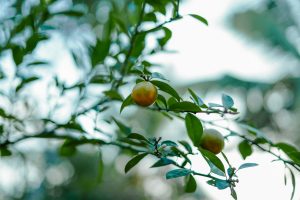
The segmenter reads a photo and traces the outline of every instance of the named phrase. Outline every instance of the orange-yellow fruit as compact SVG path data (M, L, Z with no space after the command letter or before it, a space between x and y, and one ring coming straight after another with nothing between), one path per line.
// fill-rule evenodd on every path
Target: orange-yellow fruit
M144 81L137 84L136 84L132 91L132 93L131 95L134 102L139 105L145 107L152 105L156 100L157 98L157 89L152 83L147 81Z
M223 150L224 146L224 138L222 134L216 130L214 129L205 129L201 138L200 145L202 148L207 150L215 154L217 154L221 152Z

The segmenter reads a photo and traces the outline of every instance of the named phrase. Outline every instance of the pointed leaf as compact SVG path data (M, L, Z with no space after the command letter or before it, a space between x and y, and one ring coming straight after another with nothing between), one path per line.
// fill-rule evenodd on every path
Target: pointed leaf
M148 153L144 153L140 154L134 157L126 164L125 169L125 173L126 173L130 170L142 160Z

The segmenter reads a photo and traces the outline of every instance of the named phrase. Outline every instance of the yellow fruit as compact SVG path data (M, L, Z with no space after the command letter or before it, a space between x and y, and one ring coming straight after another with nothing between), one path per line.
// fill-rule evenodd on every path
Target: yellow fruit
M132 91L132 93L131 95L134 102L139 105L145 107L152 105L156 100L157 98L157 89L152 83L147 81L144 81L137 84L136 84Z
M216 130L214 129L205 129L201 138L200 145L202 148L207 150L215 154L217 154L221 152L223 150L224 146L224 138L222 134Z

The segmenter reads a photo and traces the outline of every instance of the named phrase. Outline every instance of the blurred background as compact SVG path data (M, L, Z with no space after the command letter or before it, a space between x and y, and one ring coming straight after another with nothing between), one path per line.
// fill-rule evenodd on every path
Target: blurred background
M184 19L166 25L172 32L172 38L166 47L169 51L150 57L149 61L161 64L156 70L164 74L184 96L188 87L198 92L205 101L221 102L220 94L225 92L232 95L240 112L238 118L248 122L261 130L274 141L286 141L299 148L300 144L299 124L300 116L300 53L300 2L296 0L226 0L220 1L184 0L179 11ZM122 152L116 147L101 147L102 156L98 148L87 145L80 146L75 154L66 158L56 151L60 141L50 141L31 139L20 143L14 147L13 156L0 158L0 199L33 199L132 199L166 199L191 200L195 199L220 200L230 199L230 191L220 191L208 185L201 178L197 178L198 186L196 193L185 195L181 181L168 181L163 177L168 169L148 169L155 160L150 158L143 161L126 176L123 169L130 156L126 151ZM31 115L41 118L54 108L53 118L63 122L75 106L71 99L79 94L70 92L63 98L55 98L59 96L59 91L53 87L53 78L71 86L87 74L84 59L74 60L75 55L84 55L82 44L91 42L108 16L107 14L112 8L110 1L76 0L60 0L51 9L58 11L73 8L88 11L88 15L78 20L74 20L61 16L53 19L45 29L50 29L50 39L41 43L33 53L33 57L48 61L46 66L34 66L30 72L42 76L42 81L30 84L22 94L22 104L17 102L15 108L21 114L25 113L24 102L31 108ZM237 186L237 193L240 200L255 199L289 199L292 188L289 181L285 187L284 180L285 169L281 163L271 162L274 158L258 151L247 158L247 162L257 162L259 166L241 173L239 177L240 182ZM155 113L131 106L118 118L129 123L137 131L149 136L161 136L166 139L178 140L186 138L184 124L178 120L171 121ZM30 7L38 1L25 0L20 8L13 6L15 1L0 0L0 43L4 41L4 26L8 26L12 23L9 19L17 15L27 15ZM10 82L6 80L13 75L14 64L9 51L1 53L0 62L1 72L7 79L0 81L2 93ZM225 152L233 163L238 165L244 162L236 147L238 141L230 140L226 145ZM97 114L92 112L80 118L81 125L92 135L96 135L92 130L92 117ZM208 19L209 27L186 15L191 13L198 14ZM117 131L116 127L102 121L99 126L109 134ZM120 104L116 104L106 115L115 115L118 111ZM105 88L92 87L89 92L93 94L101 93ZM101 181L98 168L103 166L99 159L103 157L104 169ZM219 120L218 117L199 115L202 119ZM193 161L197 163L195 168L206 170L194 157ZM127 7L134 10L130 5L118 1L120 7ZM127 96L131 88L123 88L123 95ZM0 105L4 107L8 104L2 96ZM295 199L300 199L300 190L295 193ZM153 42L150 38L145 45L153 46ZM56 102L48 102L49 96L53 96ZM38 129L39 125L34 123L33 127ZM295 178L300 181L299 172ZM25 67L23 74L29 73ZM51 31L51 26L58 28ZM228 121L233 118L228 115ZM229 125L226 120L223 124Z

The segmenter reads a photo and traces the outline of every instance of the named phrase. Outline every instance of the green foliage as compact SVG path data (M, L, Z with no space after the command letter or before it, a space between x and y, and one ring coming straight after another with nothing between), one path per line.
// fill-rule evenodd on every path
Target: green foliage
M236 125L248 133L246 135L240 134L218 124L213 121L205 121L196 113L209 114L216 114L223 118L226 114L235 115L239 114L232 97L223 93L221 98L222 104L211 103L205 104L196 91L188 89L189 99L185 99L165 76L155 71L159 65L149 62L151 56L161 52L168 52L168 42L172 39L173 31L165 25L183 18L179 13L180 1L174 0L156 0L138 1L127 0L121 3L117 0L109 1L75 1L74 5L59 11L54 10L57 0L41 1L36 5L25 6L24 1L18 1L10 7L17 13L14 17L8 18L4 17L0 24L0 31L5 30L0 42L0 57L6 52L10 52L9 57L15 64L11 78L7 78L5 73L0 70L0 79L8 84L7 92L3 89L0 94L7 103L8 108L0 108L1 127L0 140L0 156L15 156L10 152L10 147L21 141L31 138L55 139L64 141L57 151L61 156L74 158L79 145L88 144L96 146L99 150L97 178L99 182L105 177L102 146L107 145L119 146L121 154L130 152L136 154L125 166L125 174L129 171L148 155L158 160L150 167L177 167L166 173L166 179L185 177L185 192L195 192L197 185L195 175L208 179L207 183L221 190L230 189L232 198L237 199L237 195L234 189L238 180L237 172L242 169L258 166L256 163L245 163L236 168L230 164L230 160L222 153L225 162L213 153L199 147L203 133L203 127L209 125L231 132L226 138L237 137L243 140L238 145L238 149L244 159L251 155L255 147L274 156L277 160L282 161L290 171L293 188L292 199L295 192L295 176L291 168L300 171L300 151L291 145L282 142L274 144L257 128L236 121ZM79 49L70 49L70 53L82 76L70 85L59 79L57 74L46 74L50 81L49 87L58 92L58 97L49 97L46 104L49 110L46 115L38 114L34 115L38 106L34 105L31 109L23 95L32 96L26 86L42 82L45 77L39 76L36 69L51 65L51 61L35 58L35 52L40 44L46 41L51 42L51 37L57 33L64 34L72 24L76 24L72 28L88 25L91 29L89 41L79 42ZM169 119L177 118L184 121L187 136L195 148L185 140L175 141L171 138L162 139L163 133L159 131L159 137L151 138L133 131L136 127L129 126L125 118L126 112L122 116L113 112L116 105L122 114L127 106L135 105L128 88L143 80L150 81L160 90L156 101L152 106L144 108L141 112L148 110L160 113ZM69 93L78 92L75 99L70 100L74 109L62 120L56 118L54 114L60 107L60 100L68 98ZM194 165L190 156L202 156L210 168L210 172L206 174L191 170ZM246 82L241 82L231 77L226 77L220 81L222 87L238 83L246 88L261 87L270 87L269 85ZM117 128L116 134L105 133L101 126L104 122ZM86 130L83 118L91 118L94 123L93 134ZM196 13L188 15L208 26L207 20ZM14 110L21 102L27 115L20 115ZM147 47L148 38L154 38L156 42L154 47ZM288 158L285 159L272 150L276 149L284 152ZM132 119L137 123L139 115L134 114ZM26 133L28 127L32 125L30 134ZM97 95L90 91L95 87ZM98 9L105 4L105 10ZM144 131L153 134L150 129ZM32 127L33 120L37 125ZM127 96L124 100L123 95Z

